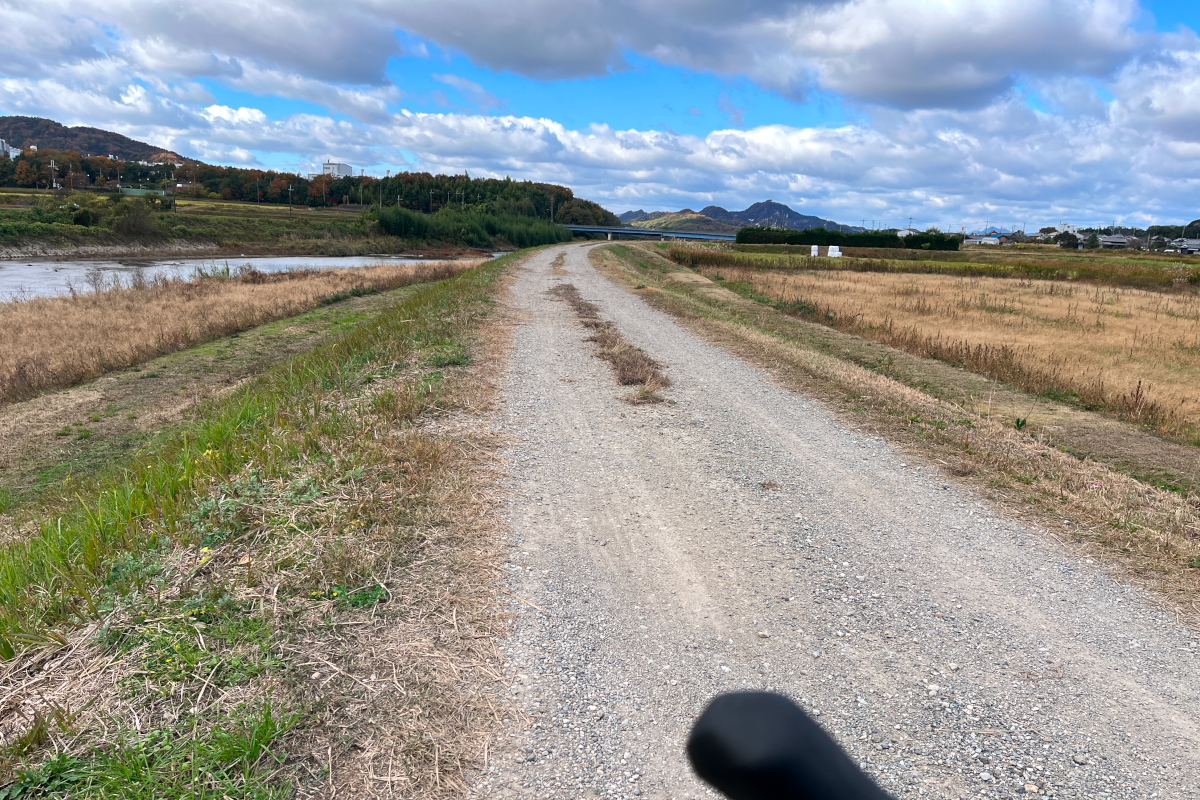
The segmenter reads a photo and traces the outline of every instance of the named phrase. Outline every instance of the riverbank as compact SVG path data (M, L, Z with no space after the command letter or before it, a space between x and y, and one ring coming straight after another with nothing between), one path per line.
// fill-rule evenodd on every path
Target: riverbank
M160 277L95 287L96 291L0 303L0 404L27 398L51 389L63 388L170 353L350 297L374 294L410 285L447 278L473 266L477 262L405 262L336 270L305 270L269 273L251 269L233 273L217 272L194 280Z
M336 239L284 239L274 242L253 242L233 244L179 239L159 242L86 243L38 241L30 241L0 248L0 266L5 261L35 260L52 260L73 261L111 259L124 260L200 257L224 258L290 256L351 256L384 255L446 259L485 257L489 252L481 249L447 246L421 247L408 240L396 237L374 236Z
M495 639L502 629L494 585L504 563L495 511L495 435L479 416L490 408L505 347L494 298L510 258L412 289L314 348L197 407L195 417L93 480L63 485L61 508L46 494L47 511L20 512L21 537L0 546L0 687L11 712L0 718L0 790L21 798L62 793L101 798L201 794L205 797L371 796L383 777L397 797L458 797L466 775L487 765L489 733L500 723ZM166 411L175 395L159 393Z

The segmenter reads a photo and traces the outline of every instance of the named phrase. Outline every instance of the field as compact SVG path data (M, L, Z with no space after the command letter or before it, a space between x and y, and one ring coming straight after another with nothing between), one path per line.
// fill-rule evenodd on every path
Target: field
M1187 281L1170 280L1171 291L1153 291L1121 285L1132 280L1145 283L1153 270L1178 269L1128 258L1105 275L1099 258L1087 266L1096 272L1095 280L1052 280L963 274L963 268L980 266L961 262L932 262L942 273L912 270L914 262L881 265L892 269L854 270L830 269L840 263L829 259L800 259L792 269L777 269L780 260L738 255L718 267L693 259L701 273L746 296L774 305L779 310L900 348L916 355L940 359L1019 387L1040 396L1070 402L1192 438L1200 428L1200 400L1193 391L1200 382L1200 297ZM671 251L676 261L691 261L679 251ZM982 265L1012 270L1012 264L994 263Z
M444 278L473 266L470 262L391 264L359 269L213 275L194 280L165 279L122 285L96 287L98 291L65 296L29 299L0 304L0 403L26 398L45 390L60 388L153 358L353 296L380 292L419 282Z
M837 260L809 257L810 248L772 245L734 245L736 246L670 248L671 259L691 267L752 267L788 270L823 270L834 269L857 272L912 274L941 274L965 277L990 277L1035 280L1054 280L1151 289L1177 289L1200 284L1200 257L1168 254L1103 251L1067 251L1056 247L1030 246L1019 248L972 248L961 252L863 248L842 248L847 257Z

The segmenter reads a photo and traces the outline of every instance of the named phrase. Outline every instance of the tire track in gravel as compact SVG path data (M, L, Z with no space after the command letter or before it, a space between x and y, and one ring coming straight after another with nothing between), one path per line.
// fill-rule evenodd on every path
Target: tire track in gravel
M745 687L783 691L814 712L857 761L898 797L1200 798L1200 640L1136 590L1116 583L1047 535L998 516L985 503L876 438L841 426L819 403L778 388L762 372L695 337L597 273L588 262L586 245L543 250L525 262L511 300L526 320L516 331L500 426L510 437L510 591L532 604L512 600L513 633L506 646L515 708L471 793L502 798L698 798L712 794L692 777L681 747L690 723L714 694ZM634 343L667 366L670 404L636 407L625 404L606 364L594 358L572 310L545 291L569 281Z

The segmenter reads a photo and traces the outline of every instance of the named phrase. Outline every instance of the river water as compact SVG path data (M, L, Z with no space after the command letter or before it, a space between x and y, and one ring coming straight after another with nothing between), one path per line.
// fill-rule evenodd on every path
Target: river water
M336 257L332 256L302 256L257 257L141 259L121 261L103 260L58 261L54 260L24 260L0 261L0 301L65 294L73 287L77 291L88 292L99 282L110 286L115 277L127 286L138 269L146 279L159 276L190 277L202 271L224 270L226 266L233 271L247 264L264 273L300 269L327 269L360 267L388 263L412 263L435 260L385 255Z

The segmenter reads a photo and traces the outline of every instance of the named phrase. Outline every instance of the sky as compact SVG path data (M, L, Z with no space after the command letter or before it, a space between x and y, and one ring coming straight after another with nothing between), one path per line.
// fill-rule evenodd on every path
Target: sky
M614 211L697 209L714 203L734 210L770 198L806 213L867 227L1032 228L1060 224L1178 224L1200 217L1200 5L1178 0L653 0L344 0L336 4L311 0L172 2L157 0L0 0L5 46L0 49L0 113L29 115L112 130L210 162L306 172L334 159L376 175L408 169L558 182Z

